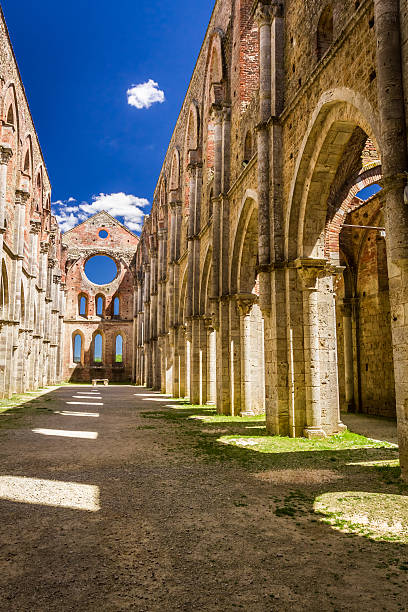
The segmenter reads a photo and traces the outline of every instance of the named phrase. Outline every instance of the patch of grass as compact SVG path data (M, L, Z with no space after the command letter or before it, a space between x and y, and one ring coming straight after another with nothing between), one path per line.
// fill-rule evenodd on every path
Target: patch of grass
M393 542L408 543L408 498L404 496L382 492L350 491L343 492L329 492L317 497L314 504L314 509L321 521L339 531L349 534L356 534L373 540Z

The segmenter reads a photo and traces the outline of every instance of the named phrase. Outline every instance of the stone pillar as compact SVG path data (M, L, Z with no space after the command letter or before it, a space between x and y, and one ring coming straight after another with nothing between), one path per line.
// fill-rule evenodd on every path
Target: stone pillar
M208 336L207 345L208 349L207 350L207 402L211 404L216 404L217 394L216 367L216 352L217 348L216 341L216 331L212 325L212 320L209 320L207 331Z
M345 400L347 412L355 412L354 389L354 376L353 333L352 310L352 306L346 298L343 304L343 323L344 345L344 359L345 381Z
M259 111L257 128L258 170L258 241L259 275L260 294L259 301L262 312L269 313L271 305L270 265L271 261L270 218L270 166L269 133L268 122L271 116L271 94L272 90L271 71L271 32L272 6L259 3L256 12L256 18L259 29L260 51L260 76L259 99Z
M385 200L385 221L387 233L387 249L394 358L394 366L397 414L401 469L403 478L408 481L408 381L407 377L408 365L408 327L405 313L408 307L408 197L407 174L408 169L406 123L403 92L403 84L401 52L400 11L400 0L374 0L375 29L377 40L377 70L378 102L381 132L381 154L383 177L383 193Z
M251 411L252 407L252 403L251 399L252 395L251 366L251 325L250 314L253 306L257 299L257 296L253 294L242 294L238 296L237 301L240 313L241 357L241 413Z
M222 164L222 111L217 107L213 107L212 112L212 117L214 124L214 175L213 198L212 244L212 275L211 298L214 304L214 314L218 320L219 315L217 305L220 294L220 269L221 247L221 226L220 203L219 199L221 192Z
M317 259L314 265L299 267L299 274L302 286L303 296L304 320L304 352L305 374L306 400L306 426L304 430L304 436L311 439L325 437L326 435L322 428L322 419L320 397L320 391L321 381L320 372L319 331L318 288L318 278L323 274L326 263L322 261L320 267Z

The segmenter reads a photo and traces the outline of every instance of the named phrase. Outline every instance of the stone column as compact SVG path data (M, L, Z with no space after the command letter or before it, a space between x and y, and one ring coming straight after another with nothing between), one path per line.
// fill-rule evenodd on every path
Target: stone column
M381 132L381 153L385 207L385 221L387 233L387 249L394 358L394 367L400 458L402 477L408 481L408 381L407 377L408 365L408 327L404 313L408 307L408 229L407 142L401 55L400 6L399 0L374 0L375 29L377 40L377 70L378 102Z
M237 303L240 311L241 359L241 413L251 411L252 407L252 403L251 399L252 395L251 366L251 324L250 315L252 307L257 300L257 296L253 294L240 294L237 298Z
M218 321L218 309L217 304L220 294L220 269L221 247L221 226L220 203L219 199L221 192L222 166L222 110L218 107L214 106L212 110L212 118L214 125L214 175L213 198L212 246L212 275L211 298L214 304L214 314Z
M326 437L326 435L322 428L322 419L320 397L321 376L320 378L319 329L318 292L318 279L323 273L327 262L316 260L314 265L306 266L306 262L302 262L303 267L299 267L299 274L302 286L304 315L304 354L306 398L306 426L304 430L304 436L310 439Z
M345 400L347 412L355 412L354 389L354 368L353 363L354 359L353 354L353 332L352 311L352 307L348 300L344 298L343 307L343 323L344 345L344 359L345 381Z
M258 160L257 168L258 172L258 253L259 261L260 305L262 312L269 312L271 305L270 265L271 261L270 218L270 166L269 133L268 122L271 116L271 93L272 89L271 72L271 33L272 9L270 5L259 3L256 12L256 19L259 29L260 51L260 76L259 99L259 111L257 128L257 138Z
M217 393L216 368L216 332L212 324L212 320L208 318L207 323L207 363L207 402L216 405Z

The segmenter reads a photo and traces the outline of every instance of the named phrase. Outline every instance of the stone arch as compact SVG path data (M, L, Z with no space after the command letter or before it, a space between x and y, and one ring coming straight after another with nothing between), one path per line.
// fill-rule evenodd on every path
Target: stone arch
M186 313L186 308L187 286L187 270L185 270L180 287L179 300L179 315L178 319L181 325L184 325L185 321Z
M185 156L187 159L189 151L193 151L197 150L199 146L200 130L200 125L198 104L194 100L190 105L187 124L185 140Z
M252 288L248 289L251 282L248 270L252 270L255 272L257 260L258 248L258 238L257 195L255 191L249 190L245 193L242 203L234 242L233 255L231 259L230 279L231 293L237 293L244 292L251 293L253 287L255 283L255 278ZM245 276L248 278L244 282L244 276L242 273L243 266L247 266ZM253 239L247 239L251 235Z
M169 187L170 191L175 191L179 189L180 183L180 154L179 150L175 147L172 157L171 165L170 170L170 174Z
M4 86L2 96L3 100L2 111L2 115L6 124L8 124L10 119L11 121L9 125L13 126L16 131L17 137L19 134L20 122L19 120L18 105L15 84L10 81Z
M9 288L7 268L5 261L3 259L1 268L0 289L0 318L5 319L8 317L9 299Z
M324 257L324 234L326 226L327 200L330 188L346 145L349 141L355 128L360 127L374 143L378 151L379 133L378 120L368 102L359 94L346 88L326 92L321 98L312 117L300 148L290 193L286 222L285 243L285 255L290 261L300 257Z
M204 260L204 264L200 276L201 281L200 288L200 315L209 315L209 293L210 281L212 258L212 248L208 247Z

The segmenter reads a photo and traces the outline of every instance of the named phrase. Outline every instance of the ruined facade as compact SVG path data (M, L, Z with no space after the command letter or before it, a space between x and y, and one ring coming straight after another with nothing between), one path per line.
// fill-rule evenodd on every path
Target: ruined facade
M166 156L155 193L151 214L145 222L137 255L137 317L136 382L179 396L188 396L193 403L215 402L220 413L231 414L266 411L268 431L272 434L319 437L343 430L340 409L398 417L402 471L408 475L408 212L406 123L408 98L408 11L406 3L398 0L335 0L328 2L289 0L218 0ZM362 189L375 185L367 198Z
M133 274L135 253L139 240L136 236L106 212L101 212L64 234L62 238L64 265L66 273L66 307L64 324L64 364L63 375L65 380L80 382L89 382L93 379L107 378L112 382L130 382L132 378L133 351L134 343L134 278ZM112 281L102 285L97 284L88 278L86 272L86 264L92 257L109 256L115 263L118 271Z
M1 128L0 155L0 246L1 268L0 295L0 397L5 397L59 381L62 376L62 345L64 301L64 274L61 268L61 235L55 220L51 214L51 189L46 169L2 12L0 18L0 106Z

